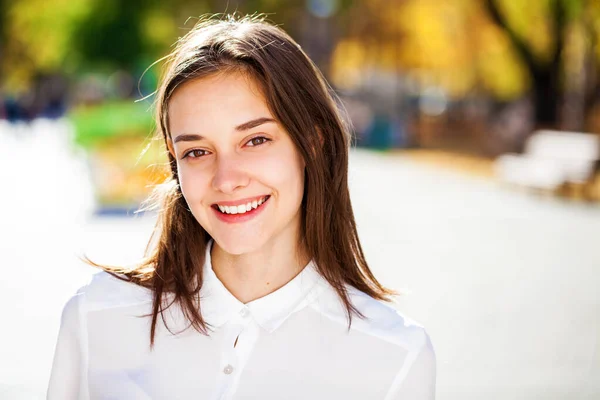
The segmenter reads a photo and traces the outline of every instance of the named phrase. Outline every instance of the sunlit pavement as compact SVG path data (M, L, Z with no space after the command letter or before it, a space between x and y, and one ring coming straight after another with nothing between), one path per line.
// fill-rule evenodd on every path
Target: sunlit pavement
M374 272L385 285L407 292L398 299L398 309L427 327L436 350L438 364L437 399L600 399L600 294L600 207L511 192L488 179L446 171L398 154L382 154L362 150L353 152L351 160L351 187L358 226L366 255ZM60 125L42 122L17 134L0 131L0 252L1 256L0 301L4 309L0 333L0 399L43 399L63 304L96 271L76 258L85 254L95 261L112 264L132 264L142 253L153 224L153 217L91 217L92 195L85 158L71 151Z

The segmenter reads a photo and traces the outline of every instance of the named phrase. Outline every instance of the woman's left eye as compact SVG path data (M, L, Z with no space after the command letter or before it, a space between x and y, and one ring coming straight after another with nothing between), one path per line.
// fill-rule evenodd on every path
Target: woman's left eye
M261 136L257 136L259 137L255 137L249 140L247 143L250 147L258 146L263 144L269 141L270 140L265 137Z

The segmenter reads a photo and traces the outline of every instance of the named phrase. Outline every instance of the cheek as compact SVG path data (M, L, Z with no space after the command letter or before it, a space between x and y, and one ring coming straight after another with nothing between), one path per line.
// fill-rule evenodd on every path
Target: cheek
M290 195L301 196L304 188L304 164L300 156L293 151L279 153L270 158L268 162L262 163L261 168L264 171L264 175L268 177L269 182L280 192L280 195Z
M192 167L182 165L178 165L178 173L181 190L184 197L191 209L193 206L204 197L208 189L208 178L206 173Z

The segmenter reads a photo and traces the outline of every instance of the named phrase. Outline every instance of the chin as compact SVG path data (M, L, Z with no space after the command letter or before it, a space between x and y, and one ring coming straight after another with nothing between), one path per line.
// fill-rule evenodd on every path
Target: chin
M249 238L236 235L215 235L213 238L216 244L226 253L232 255L239 255L253 253L259 250L264 244L262 240L258 240L256 236Z

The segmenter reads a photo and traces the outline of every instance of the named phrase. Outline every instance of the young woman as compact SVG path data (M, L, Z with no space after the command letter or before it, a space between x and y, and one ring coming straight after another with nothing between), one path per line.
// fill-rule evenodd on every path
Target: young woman
M298 45L282 30L257 19L203 20L178 43L160 87L157 102L157 123L168 152L172 178L164 185L159 220L148 258L133 270L106 268L65 305L48 392L48 399L433 399L435 394L435 355L426 331L384 303L393 292L381 286L370 271L359 242L347 185L349 131L322 76Z

